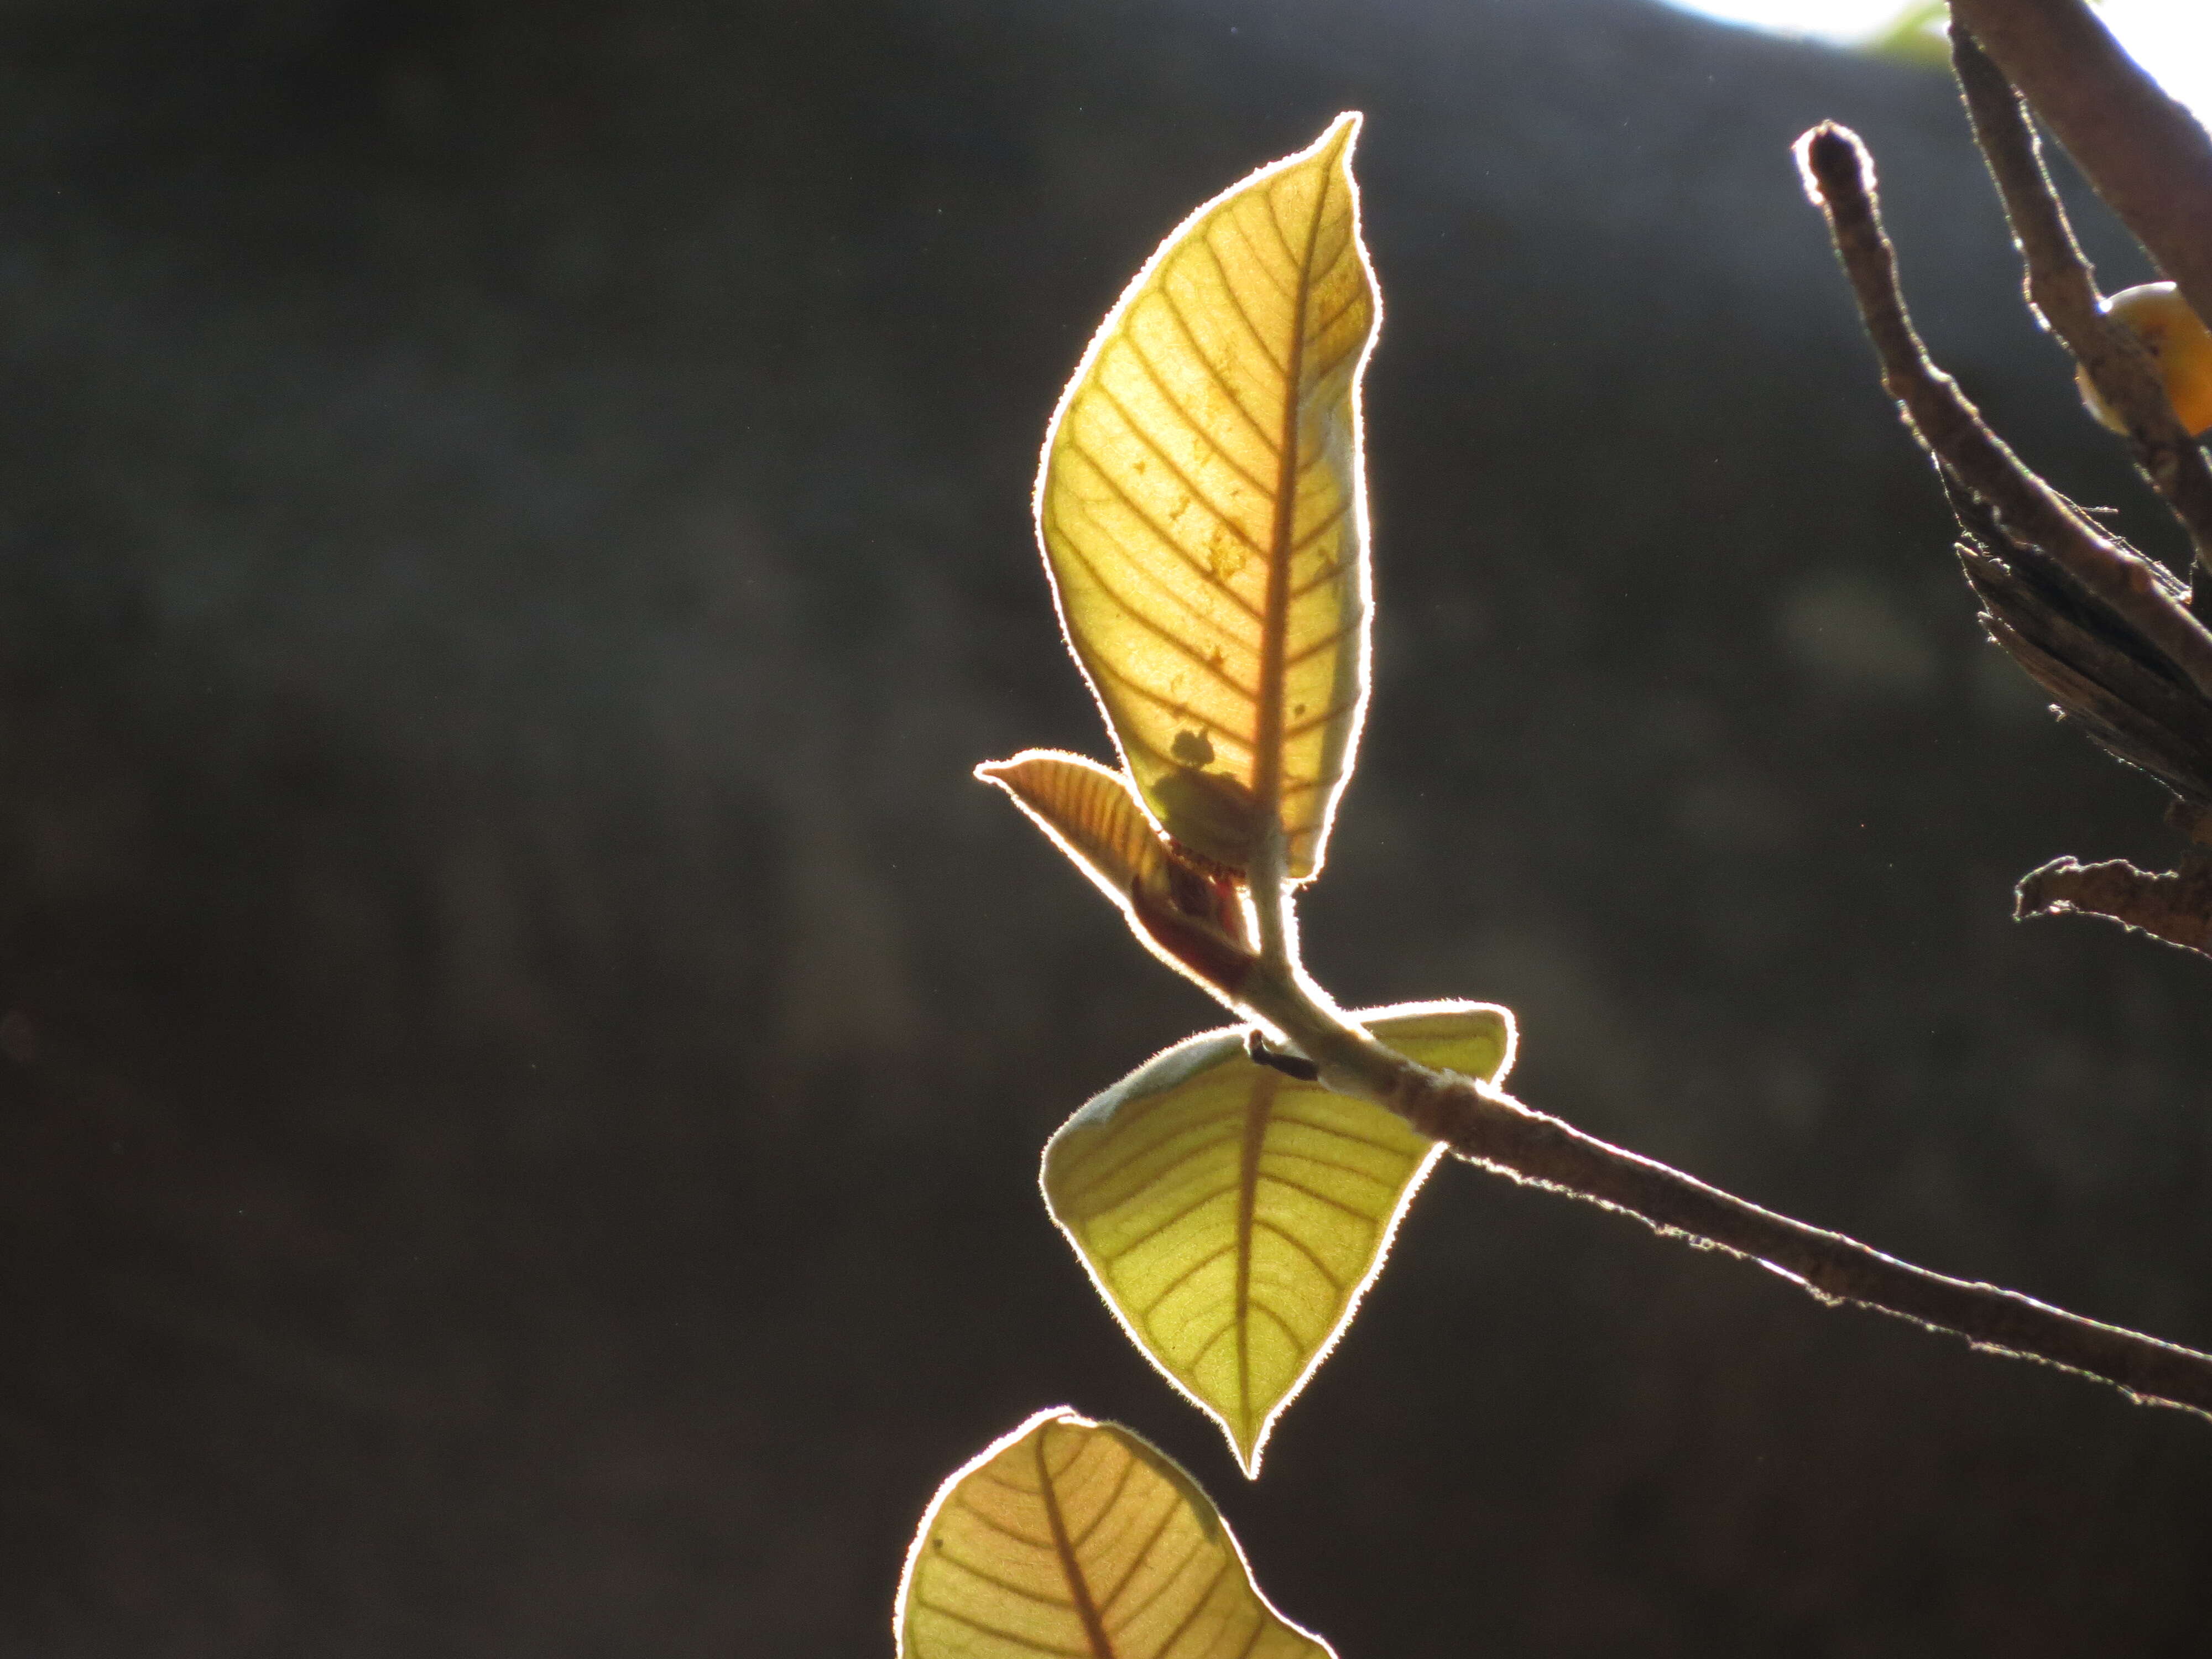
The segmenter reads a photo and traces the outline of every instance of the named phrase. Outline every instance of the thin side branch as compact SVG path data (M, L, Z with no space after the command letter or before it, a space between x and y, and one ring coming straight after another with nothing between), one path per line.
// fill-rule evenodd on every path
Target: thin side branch
M2014 915L2020 920L2070 915L2098 915L2201 955L2212 956L2212 861L2198 853L2175 872L2154 873L2143 871L2122 859L2083 866L2069 857L2059 859L2031 872L2017 884Z
M1897 280L1894 253L1880 224L1870 161L1856 134L1826 122L1801 137L1796 149L1809 194L1826 216L1888 390L1923 444L1974 494L1989 503L2012 535L2047 551L2074 579L2141 632L2201 694L2212 700L2212 635L2150 564L2106 536L2024 465L1986 425L1952 379L1930 361L1907 314Z
M2187 531L2194 550L2193 605L2212 597L2212 466L2174 411L2151 354L2133 331L2104 314L2092 269L2080 248L2044 167L2039 142L2012 86L1970 33L1954 22L1951 33L1954 65L1977 140L1999 192L2025 264L2028 302L2073 356L2106 405L2123 419L2133 458Z
M1652 1160L1598 1140L1485 1083L1419 1066L1349 1024L1295 973L1246 988L1246 1000L1316 1062L1328 1087L1376 1102L1465 1158L1524 1182L1540 1185L1634 1217L1659 1232L1725 1250L1791 1278L1824 1304L1847 1302L1963 1338L1977 1349L2039 1361L2116 1385L2136 1401L2191 1411L2212 1419L2212 1356L2070 1314L2013 1291L1939 1275L1887 1256L1855 1240L1768 1212Z
M2200 316L2212 319L2212 135L2135 64L2082 0L1952 0L1952 16L1965 26L2053 132L2096 189Z

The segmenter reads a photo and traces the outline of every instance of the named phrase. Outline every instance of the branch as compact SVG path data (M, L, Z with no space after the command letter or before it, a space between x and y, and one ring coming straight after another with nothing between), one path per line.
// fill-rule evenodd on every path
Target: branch
M2020 920L2077 914L2100 915L2181 948L2212 957L2212 863L2201 854L2192 854L2178 872L2149 873L2121 859L2084 866L2070 858L2060 858L2030 872L2016 885L2015 917Z
M2212 637L2153 565L2104 535L2022 463L1986 425L1952 379L1930 362L1905 310L1897 282L1894 253L1881 228L1872 180L1872 162L1854 133L1825 122L1798 140L1797 153L1809 195L1824 211L1881 368L1883 381L1923 444L1975 495L1989 503L2011 534L2048 552L2076 581L2142 634L2207 700L2212 700Z
M2061 340L2109 409L2121 417L2136 463L2168 503L2191 539L2195 557L2194 594L2212 604L2212 467L2175 412L2151 354L2132 331L2104 314L2091 267L2079 247L2043 165L2040 145L2014 89L1971 34L1954 23L1952 30L1953 63L1978 143L1996 185L2027 268L2027 291L2031 307Z
M1328 1087L1380 1103L1461 1157L1500 1173L1632 1216L1658 1231L1755 1261L1793 1279L1825 1304L1848 1302L1964 1339L1978 1350L2033 1359L2116 1385L2136 1401L2212 1415L2212 1356L2063 1311L2011 1291L1939 1275L1892 1258L1843 1235L1822 1231L1752 1205L1658 1163L1595 1139L1485 1083L1418 1066L1352 1025L1294 967L1288 975L1261 974L1243 998L1316 1062Z
M2130 59L2081 0L1952 0L1952 11L2040 116L2100 193L2201 317L2212 318L2212 136Z

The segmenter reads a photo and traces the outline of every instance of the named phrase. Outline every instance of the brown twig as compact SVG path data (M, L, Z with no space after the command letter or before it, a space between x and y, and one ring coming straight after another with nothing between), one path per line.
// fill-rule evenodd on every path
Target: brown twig
M1265 975L1245 990L1248 1004L1317 1063L1328 1087L1377 1102L1465 1158L1522 1182L1540 1185L1633 1217L1661 1233L1718 1249L1776 1270L1825 1303L1847 1302L1963 1338L1978 1350L2036 1360L2117 1385L2138 1401L2189 1410L2212 1419L2212 1356L2057 1310L2014 1291L1929 1273L1850 1239L1765 1210L1656 1162L1595 1139L1485 1083L1419 1066L1350 1024L1297 976Z
M2121 859L2085 866L2064 857L2038 868L2021 879L2015 890L2015 915L2021 920L2068 915L2096 915L2201 955L2212 956L2212 860L2195 854L2177 872L2149 873Z
M2104 314L2092 269L2080 248L2043 164L2039 142L2013 88L1971 34L1955 22L1951 30L1954 66L1978 145L1996 185L2023 259L2029 305L2063 343L2108 406L2123 420L2134 459L2180 520L2194 547L2192 608L2212 600L2212 467L2175 412L2151 354L2133 331Z
M1967 28L2071 155L2094 187L2202 318L2212 319L2212 135L2135 64L2082 0L1952 0L1953 16Z
M1897 282L1894 253L1880 224L1870 161L1856 134L1826 122L1802 137L1796 148L1809 194L1826 216L1885 382L1923 444L1976 495L1988 502L2011 534L2048 552L2081 586L2140 632L2204 696L2212 700L2212 636L2149 562L2106 537L2023 464L1989 428L1952 379L1933 364L1910 320Z

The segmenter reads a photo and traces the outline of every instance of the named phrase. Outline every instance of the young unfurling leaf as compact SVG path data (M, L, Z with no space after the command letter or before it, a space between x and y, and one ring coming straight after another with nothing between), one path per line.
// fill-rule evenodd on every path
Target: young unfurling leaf
M1048 1206L1103 1297L1140 1348L1177 1388L1220 1423L1248 1474L1255 1475L1271 1426L1334 1344L1382 1263L1398 1223L1441 1149L1386 1109L1254 1062L1241 1030L1204 1033L1166 1051L1079 1110L1047 1145L1042 1178ZM1498 1082L1511 1064L1515 1029L1507 1010L1482 1004L1442 1002L1377 1009L1351 1016L1383 1043L1420 1063Z
M938 1491L912 1541L898 1597L895 1626L899 1659L1334 1659L1328 1644L1281 1617L1256 1588L1238 1545L1202 1490L1179 1466L1130 1431L1058 1408L1039 1413L956 1472Z
M1233 995L1254 961L1239 883L1171 848L1145 816L1125 777L1083 757L1055 751L1027 750L1006 761L976 767L976 776L1000 787L1121 910L1141 940L1164 961L1234 1007Z
M1048 434L1036 501L1039 532L1068 642L1094 690L1144 806L1173 839L1215 865L1242 873L1278 842L1283 874L1298 882L1319 872L1334 805L1351 767L1366 700L1369 600L1359 383L1381 308L1359 233L1357 191L1349 166L1359 117L1346 114L1307 149L1261 170L1198 210L1164 242L1102 325L1064 395Z

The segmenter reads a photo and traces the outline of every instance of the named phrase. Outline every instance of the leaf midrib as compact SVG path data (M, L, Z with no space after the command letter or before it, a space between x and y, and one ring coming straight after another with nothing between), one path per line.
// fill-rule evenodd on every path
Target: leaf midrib
M1095 1659L1115 1659L1115 1654L1074 1549L1059 1501L1055 1481L1046 1459L1048 1424L1034 1437L1032 1451L1053 1544L1077 1612Z
M1288 838L1280 817L1283 789L1284 688L1290 594L1290 558L1299 464L1298 418L1303 401L1307 313L1319 228L1334 187L1333 170L1349 133L1341 131L1322 162L1292 299L1292 325L1286 359L1281 440L1278 450L1278 474L1262 615L1261 654L1253 787L1265 836Z
M1235 1273L1232 1310L1238 1387L1239 1440L1249 1435L1253 1419L1249 1342L1251 1267L1256 1224L1256 1198L1261 1164L1279 1078L1274 1072L1258 1068L1247 1102L1238 1173Z

